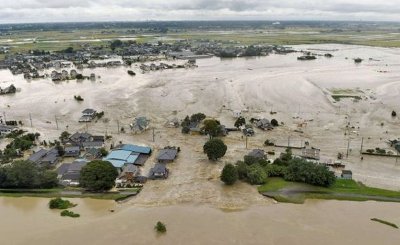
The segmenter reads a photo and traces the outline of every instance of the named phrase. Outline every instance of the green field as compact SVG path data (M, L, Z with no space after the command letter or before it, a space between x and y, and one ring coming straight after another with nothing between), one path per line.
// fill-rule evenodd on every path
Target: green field
M286 181L281 178L269 178L266 184L259 187L258 190L261 194L272 198L279 202L302 203L307 199L317 199L338 200L361 201L373 200L377 201L400 202L400 192L370 187L366 186L361 183L351 180L337 179L334 185L328 188L313 186L301 183L289 182Z
M55 188L53 189L0 189L0 196L9 197L33 197L54 198L58 197L71 198L88 198L110 200L122 200L135 195L140 192L140 188L130 188L129 191L117 192L93 193L88 192L78 193L82 190L68 190Z

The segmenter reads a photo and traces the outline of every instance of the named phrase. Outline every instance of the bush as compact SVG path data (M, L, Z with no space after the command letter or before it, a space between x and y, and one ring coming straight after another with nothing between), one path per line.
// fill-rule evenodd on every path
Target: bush
M245 118L240 116L239 119L238 117L234 124L235 127L238 128L246 124L246 122Z
M165 224L159 221L158 221L155 226L154 229L159 233L165 233L167 230Z
M189 134L190 130L191 129L187 126L184 126L182 129L182 133L185 134Z
M274 143L267 139L264 143L265 146L274 146Z
M232 185L237 181L238 177L238 172L235 166L231 164L226 164L223 169L220 177L221 181L222 181L227 185Z
M67 200L64 200L60 198L53 198L55 199L51 199L49 203L49 208L52 209L66 209L71 208L76 206L76 204L74 204Z
M250 184L255 185L264 184L266 180L267 176L267 175L264 170L260 165L256 164L255 164L248 167L247 176L247 180Z
M398 114L394 111L392 111L391 115L393 116L391 117L396 117L397 115Z
M64 217L65 216L71 217L75 218L80 217L80 214L78 214L68 210L64 210L59 214Z

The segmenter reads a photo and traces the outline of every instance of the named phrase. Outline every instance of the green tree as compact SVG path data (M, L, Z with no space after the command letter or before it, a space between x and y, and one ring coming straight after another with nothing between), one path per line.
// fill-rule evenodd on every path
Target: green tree
M207 154L209 160L215 161L220 158L224 156L227 150L227 147L221 139L217 139L215 138L208 141L207 141L203 147L204 152Z
M64 141L69 139L70 135L70 133L66 131L63 131L60 136L59 138L61 142L65 142Z
M216 120L210 119L211 120L206 120L204 121L204 125L203 129L205 133L209 135L210 138L216 137L220 135L222 132L220 122Z
M198 113L191 115L190 120L192 122L200 122L206 118L206 115L202 113Z
M238 172L235 166L231 164L226 164L223 169L220 177L221 181L228 185L232 185L237 181L238 177Z
M36 166L32 163L28 161L15 161L9 166L5 168L6 179L4 185L9 188L33 188L39 185L38 170Z
M115 180L118 176L118 172L110 162L98 160L95 160L90 162L82 168L81 172L80 181L80 185L85 188L92 191L103 191L111 189L115 185Z
M234 124L235 127L238 128L246 124L246 122L245 118L240 116L239 119L238 117Z
M276 119L272 119L271 121L271 125L275 127L279 126L279 124L277 120Z

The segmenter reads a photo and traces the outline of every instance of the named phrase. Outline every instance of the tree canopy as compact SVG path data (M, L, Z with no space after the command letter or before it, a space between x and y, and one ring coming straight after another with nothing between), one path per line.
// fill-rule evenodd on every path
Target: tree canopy
M47 170L36 165L28 161L16 161L11 164L4 167L0 168L0 187L3 188L51 188L57 186L58 182L57 179L57 174L53 171Z
M227 147L221 139L214 138L207 141L203 147L204 152L207 154L209 160L211 160L215 161L220 158L224 156L227 150Z
M98 160L95 160L90 162L82 168L81 172L80 181L80 185L85 188L92 191L103 191L111 189L115 185L115 180L118 176L118 172L110 162Z

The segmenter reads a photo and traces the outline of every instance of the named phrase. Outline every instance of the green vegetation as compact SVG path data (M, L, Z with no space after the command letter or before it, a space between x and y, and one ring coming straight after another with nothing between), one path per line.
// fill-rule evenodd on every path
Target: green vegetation
M70 133L66 131L63 131L60 136L59 138L61 142L62 142L69 139L70 135Z
M58 197L58 198L51 199L49 203L49 208L52 209L66 209L71 208L76 206L76 204L74 204L67 200L64 200Z
M303 183L292 182L286 181L282 178L276 177L271 177L263 186L258 187L258 191L262 194L281 202L302 203L307 199L347 200L352 201L365 201L370 200L394 202L400 202L400 192L376 188L366 186L353 180L339 179L330 187L323 187L315 186Z
M399 228L396 224L380 219L376 218L372 218L371 221L373 221L381 223L392 227L397 229Z
M158 221L155 226L154 229L159 233L166 233L167 230L165 224L159 221Z
M208 157L209 160L215 161L220 158L224 156L227 150L227 147L221 139L214 138L207 141L203 147L204 153L206 153Z
M71 217L74 218L80 217L80 214L78 214L68 210L64 210L59 214L64 217L65 216Z
M7 144L4 150L0 152L0 162L3 163L8 163L12 160L23 156L23 151L25 151L29 149L33 146L35 145L35 141L39 138L40 134L38 133L31 133L23 135L24 131L20 130L7 136L8 138L12 138L13 139L11 143Z
M219 121L213 119L209 119L204 121L204 125L202 129L202 130L205 134L209 135L210 138L213 138L218 136L222 136L222 129Z
M118 172L111 163L107 161L96 160L90 162L85 166L81 169L80 184L81 186L91 191L103 191L111 189L115 185L115 180L118 176Z
M16 161L11 164L0 168L0 188L14 189L21 188L31 189L34 188L50 188L58 186L57 174L53 171L47 170L32 163L28 161Z
M220 177L221 181L222 181L227 185L233 185L238 179L238 172L235 166L231 164L226 164L223 169Z
M246 122L245 118L240 116L239 119L238 117L234 124L235 127L238 128L245 125L246 123Z

